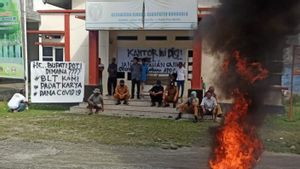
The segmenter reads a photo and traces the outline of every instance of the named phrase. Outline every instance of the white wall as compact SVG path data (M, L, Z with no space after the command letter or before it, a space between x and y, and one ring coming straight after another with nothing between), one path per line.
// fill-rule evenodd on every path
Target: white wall
M89 70L89 62L88 39L88 31L85 30L85 21L81 19L75 18L76 15L84 15L82 14L72 14L74 13L70 14L70 53L71 61L80 61L84 62L86 67L85 70L85 80L86 84L88 83L89 75L88 68ZM56 14L51 13L47 14L43 13L41 15L41 22L39 30L53 30L64 31L64 13ZM41 0L37 0L33 3L35 3L35 9L41 10L50 9L62 9L57 7L47 4L46 5L41 2ZM75 9L84 9L85 7L85 0L73 0L72 4ZM46 42L64 42L64 38L63 38L59 40L49 40L41 38L41 41ZM42 46L40 46L40 57L42 54Z
M72 0L72 9L85 9L85 0Z
M76 17L74 16L78 14L72 14L70 16L70 53L71 61L83 61L81 62L85 63L85 81L86 85L88 83L89 75L89 70L88 72L89 66L89 52L88 31L85 30L85 21L81 19L75 18Z
M64 15L62 14L50 14L52 13L48 14L42 13L41 15L41 19L40 30L56 30L63 31L64 29Z
M45 4L41 1L43 0L33 0L33 5L34 11L41 10L57 9L63 9L49 4Z
M109 56L109 31L99 31L99 56L101 59L101 63L105 65L104 70L102 74L102 78L103 92L105 95L107 92L107 86L108 74L107 69L110 62Z

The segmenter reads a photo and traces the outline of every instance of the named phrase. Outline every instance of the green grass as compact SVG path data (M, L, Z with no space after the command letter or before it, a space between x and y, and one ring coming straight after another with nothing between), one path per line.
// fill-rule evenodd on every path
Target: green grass
M265 120L265 122L261 132L261 136L264 142L265 148L270 151L279 152L284 152L295 153L300 154L300 102L296 102L294 106L294 114L293 119L291 122L288 118L287 114L283 114L269 115ZM287 105L286 110L288 110L288 106Z
M0 102L0 139L18 138L28 140L45 140L64 141L80 143L89 142L94 142L103 144L116 145L149 146L156 146L169 148L173 147L190 146L194 145L203 146L207 146L211 140L207 128L211 126L217 125L211 121L207 121L202 123L194 124L189 121L181 121L177 122L173 120L152 119L130 118L113 117L97 115L90 116L82 115L67 114L62 111L60 107L52 108L49 110L41 110L41 107L32 107L27 111L19 113L8 113L5 104Z
M14 138L35 141L41 140L64 141L78 143L88 143L92 142L96 143L112 145L151 146L166 148L197 145L197 146L208 147L210 146L212 136L210 134L211 128L217 126L217 124L207 120L203 122L195 124L190 121L181 121L177 122L173 120L152 119L130 118L126 118L95 115L90 116L84 115L64 114L65 106L48 106L44 107L40 105L32 105L29 110L19 113L7 113L6 103L0 101L0 139L9 139ZM300 125L300 112L297 112L293 121L287 121L287 114L275 115L268 115L260 132L260 135L264 143L265 149L269 151L295 153L300 154L300 137L299 133ZM300 110L299 104L294 108Z

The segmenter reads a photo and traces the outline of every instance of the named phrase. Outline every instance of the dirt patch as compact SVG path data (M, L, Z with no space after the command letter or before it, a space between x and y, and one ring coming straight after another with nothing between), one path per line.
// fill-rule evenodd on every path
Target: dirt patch
M40 141L27 141L10 139L0 141L0 168L5 168L24 169L28 168L35 169L68 169L66 168L90 169L152 169L207 169L207 161L209 152L209 148L190 147L174 150L158 148L143 147L115 146L102 145L95 143L83 144L79 144L64 142ZM300 164L300 156L288 154L264 153L261 161L256 168L259 169L297 169Z

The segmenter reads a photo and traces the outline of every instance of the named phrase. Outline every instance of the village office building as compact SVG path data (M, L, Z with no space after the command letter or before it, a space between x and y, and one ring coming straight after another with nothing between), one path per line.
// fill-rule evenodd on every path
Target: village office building
M149 62L150 77L164 79L175 70L178 62L184 62L185 66L188 71L188 80L186 82L186 88L201 89L201 43L194 44L194 36L197 29L199 9L197 0L189 0L189 3L176 0L171 1L165 0L159 1L147 0L149 1L135 0L103 1L93 1L77 0L60 2L48 0L46 3L59 6L51 9L38 10L41 17L41 21L39 30L30 32L40 34L40 40L34 44L39 46L39 61L80 61L86 63L85 78L86 86L96 87L101 83L103 84L104 95L106 94L107 74L107 68L112 58L117 58L119 79L130 80L129 68L133 57L147 58ZM167 24L142 22L144 13L148 13L151 18L155 17L159 19L163 19L169 16L174 20L164 20ZM99 69L99 57L104 66L104 70L102 74L102 82ZM127 21L121 22L125 18L130 18L136 21L131 22ZM161 5L165 3L169 4L165 10ZM212 8L207 6L202 11L208 11ZM155 9L161 9L156 11L143 11ZM153 85L154 81L149 81L148 84ZM185 19L185 24L181 19ZM129 87L131 83L127 81ZM173 19L179 18L177 21Z
M202 89L201 76L208 85L213 85L211 81L214 74L214 60L202 51L201 41L196 41L195 36L198 22L214 8L218 6L218 1L194 0L183 1L177 0L119 0L113 1L97 0L67 0L63 1L57 0L43 0L48 4L56 5L51 9L38 10L41 17L41 21L39 30L30 32L40 35L39 41L34 44L39 46L39 61L79 61L85 63L85 84L88 90L103 84L103 93L107 94L106 87L108 75L106 70L112 58L116 58L118 63L119 79L124 79L129 86L131 85L128 70L132 57L137 56L141 58L146 57L154 67L150 67L150 77L157 77L165 79L164 77L173 70L177 61L183 61L188 72L188 81L186 81L185 88ZM104 70L100 79L99 62L99 57L103 66ZM274 98L281 98L280 93L276 91L269 97ZM179 20L164 20L167 15L171 16ZM280 99L274 104L281 105ZM148 84L153 86L154 81L148 82ZM186 23L179 19L186 19ZM159 17L161 20L154 20ZM170 14L165 12L170 10Z

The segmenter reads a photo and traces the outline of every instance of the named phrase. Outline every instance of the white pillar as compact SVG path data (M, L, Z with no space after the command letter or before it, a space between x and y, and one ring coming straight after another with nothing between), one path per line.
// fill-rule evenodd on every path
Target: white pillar
M109 52L109 31L99 31L99 56L101 59L102 64L104 64L104 70L102 74L102 81L103 89L103 93L105 96L108 92L107 91L107 86L108 74L107 69L110 61Z

